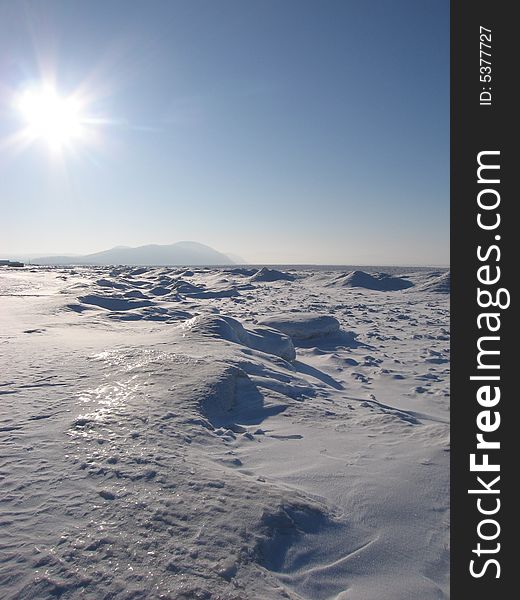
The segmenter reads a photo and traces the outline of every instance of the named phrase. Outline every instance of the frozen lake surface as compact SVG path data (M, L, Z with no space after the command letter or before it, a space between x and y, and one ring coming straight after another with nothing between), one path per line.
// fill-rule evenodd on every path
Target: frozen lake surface
M0 596L7 599L85 598L92 599L169 598L173 599L440 600L449 597L449 273L442 269L256 268L41 268L0 269L0 483Z

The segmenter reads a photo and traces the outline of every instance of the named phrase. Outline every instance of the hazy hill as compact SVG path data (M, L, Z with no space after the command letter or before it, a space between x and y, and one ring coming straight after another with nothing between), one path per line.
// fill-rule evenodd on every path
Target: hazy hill
M179 265L229 265L235 263L230 257L206 245L195 242L184 241L168 245L159 245L153 244L136 247L119 246L103 251L81 256L56 256L38 257L31 260L35 264L58 265L68 265L72 264L81 265Z

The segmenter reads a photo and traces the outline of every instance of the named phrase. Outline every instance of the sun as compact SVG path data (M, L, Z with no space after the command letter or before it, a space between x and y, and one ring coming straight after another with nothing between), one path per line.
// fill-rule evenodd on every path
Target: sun
M51 150L59 151L66 147L82 141L86 134L86 118L82 111L82 105L78 98L73 95L69 96L63 96L53 87L48 84L39 88L28 89L21 93L16 100L16 107L25 124L24 136L31 141L40 140L46 143Z

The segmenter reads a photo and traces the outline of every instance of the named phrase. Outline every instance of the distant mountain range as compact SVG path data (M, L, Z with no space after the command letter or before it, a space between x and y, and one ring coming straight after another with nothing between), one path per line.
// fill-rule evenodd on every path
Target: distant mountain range
M150 266L191 266L214 265L228 265L237 264L230 257L206 245L189 241L183 241L168 245L159 245L153 244L136 247L119 246L103 251L86 255L36 257L31 260L32 264L47 265L127 265Z

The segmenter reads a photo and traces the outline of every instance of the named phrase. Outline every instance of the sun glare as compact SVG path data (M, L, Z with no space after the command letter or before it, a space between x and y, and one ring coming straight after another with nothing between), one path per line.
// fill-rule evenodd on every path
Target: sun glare
M28 89L17 98L16 106L26 126L24 133L29 140L42 140L53 150L58 151L83 139L86 133L85 124L85 117L82 113L81 103L73 96L61 96L51 85L37 89Z

